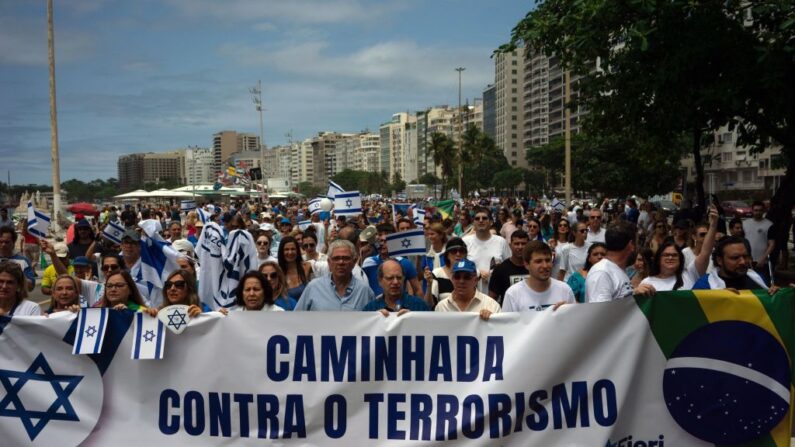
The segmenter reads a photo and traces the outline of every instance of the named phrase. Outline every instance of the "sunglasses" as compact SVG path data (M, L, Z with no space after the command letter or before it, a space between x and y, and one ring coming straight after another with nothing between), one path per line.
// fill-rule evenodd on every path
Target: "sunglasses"
M305 249L313 248L317 245L316 244L312 244L306 243L308 244L304 244L301 246Z
M187 284L185 280L179 280L177 281L166 281L164 284L164 290L167 290L173 287L174 287L181 290L186 288Z
M272 272L268 274L266 274L262 273L270 280L273 280L278 278L278 273L276 272Z
M116 264L113 264L109 265L103 265L101 268L102 271L115 271L120 269L120 266Z
M485 216L477 216L473 219L476 221L485 221L489 220L489 218Z
M700 237L704 237L708 234L705 232L701 233L697 233L697 236Z
M560 228L568 228L569 226L568 224L562 223L557 226Z
M576 230L580 233L586 233L587 231L587 229L579 229L581 230Z
M474 279L475 275L471 273L462 273L458 272L453 274L453 279L458 280L469 280Z
M589 218L593 220L597 220L602 219L602 216L589 216Z
M269 242L267 241L257 241L256 244L259 245L269 245Z

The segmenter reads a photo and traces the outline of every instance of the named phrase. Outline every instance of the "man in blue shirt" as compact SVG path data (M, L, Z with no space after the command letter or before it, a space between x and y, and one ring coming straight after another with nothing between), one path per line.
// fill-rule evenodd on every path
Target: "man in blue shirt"
M356 250L353 244L347 240L339 239L330 244L328 256L330 274L311 280L306 287L294 310L299 311L350 311L361 310L374 299L374 294L365 282L354 277L352 273L356 260Z
M383 289L379 283L377 275L378 268L385 260L390 259L386 242L386 236L395 232L394 227L389 223L382 223L377 226L377 236L379 253L364 260L362 264L362 269L367 276L369 284L375 295L379 295L383 293ZM400 257L393 258L400 263L406 280L408 284L406 288L409 294L417 295L418 294L423 294L418 280L417 269L409 259Z
M384 292L362 309L365 311L380 311L384 316L388 316L390 312L397 312L398 316L402 315L410 311L430 311L430 309L424 301L418 297L407 294L404 289L405 280L402 267L400 263L394 259L390 259L385 261L378 267L377 272L378 280Z

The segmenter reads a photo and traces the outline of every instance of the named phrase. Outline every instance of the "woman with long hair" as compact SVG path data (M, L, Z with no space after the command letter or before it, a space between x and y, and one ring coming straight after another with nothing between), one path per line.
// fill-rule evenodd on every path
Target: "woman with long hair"
M657 219L654 223L654 229L647 242L647 246L655 256L660 246L661 246L665 239L669 237L669 230L667 222L665 219Z
M452 275L452 268L455 263L467 257L467 247L461 238L456 237L449 240L446 245L446 248L443 254L444 258L444 265L433 270L434 271L425 270L425 277L426 282L431 285L426 288L425 301L432 310L437 303L450 296L453 290Z
M156 308L147 308L146 311L150 316L155 317L160 310L171 305L188 305L187 315L193 318L204 312L208 312L213 311L207 305L200 301L197 289L196 281L191 271L180 269L174 271L168 275L163 287L163 300L161 305ZM219 312L226 314L228 310L220 307Z
M259 265L269 261L277 261L271 254L272 236L265 231L261 231L256 237L255 241L257 253L258 257L257 258Z
M52 287L51 299L49 307L45 312L49 314L57 312L66 311L77 312L81 308L80 301L80 288L75 277L68 275L59 275L56 279Z
M298 302L287 294L286 278L283 271L275 261L268 261L259 266L259 271L267 278L273 292L274 304L282 308L287 311L293 311Z
M277 258L279 266L285 274L286 278L288 296L298 301L306 286L311 278L311 264L302 260L300 253L300 249L296 239L290 236L285 236L281 241L279 245Z
M571 288L578 303L583 303L585 299L585 279L590 268L606 256L607 252L605 244L600 242L595 242L588 247L586 262L581 270L573 272L566 281Z
M28 295L27 288L26 278L20 265L13 261L0 261L0 315L9 316L26 316L41 315L41 308L34 302L26 299Z
M110 274L106 277L105 286L105 293L101 300L96 303L93 307L105 307L112 308L116 310L125 310L138 311L145 307L144 301L133 279L128 271L122 270Z
M528 218L526 223L527 231L529 237L529 241L538 240L544 242L546 242L541 233L541 223L539 219L535 217Z

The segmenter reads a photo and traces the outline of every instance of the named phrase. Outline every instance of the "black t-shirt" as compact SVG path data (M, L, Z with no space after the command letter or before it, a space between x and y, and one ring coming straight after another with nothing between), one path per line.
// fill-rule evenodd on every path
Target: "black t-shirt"
M729 278L719 275L720 277L725 283L726 288L732 288L738 290L749 290L756 289L760 288L759 284L749 278L747 274L740 277L733 277Z
M509 258L495 267L491 274L489 284L489 291L494 292L497 296L497 301L501 303L506 290L512 285L526 278L528 274L527 269L523 266L516 266Z

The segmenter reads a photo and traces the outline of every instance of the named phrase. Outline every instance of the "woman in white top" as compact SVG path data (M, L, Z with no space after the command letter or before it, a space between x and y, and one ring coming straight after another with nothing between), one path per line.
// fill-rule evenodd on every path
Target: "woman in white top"
M268 261L276 261L276 258L271 255L271 250L272 238L265 232L261 232L257 237L255 241L258 256L258 260L259 266Z
M242 311L285 311L274 303L273 291L267 278L260 271L250 271L243 276L238 285L236 293L236 306L235 310Z
M41 308L35 303L26 299L27 297L26 279L22 269L15 261L0 261L0 315L9 316L37 316L42 315Z
M685 257L682 251L676 244L673 238L666 238L659 246L654 256L654 260L651 265L651 275L643 280L640 284L651 284L656 291L681 290L690 290L698 279L706 273L714 244L717 227L718 213L713 205L709 210L709 229L702 246L700 253L690 265L685 265Z

